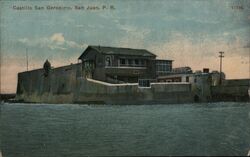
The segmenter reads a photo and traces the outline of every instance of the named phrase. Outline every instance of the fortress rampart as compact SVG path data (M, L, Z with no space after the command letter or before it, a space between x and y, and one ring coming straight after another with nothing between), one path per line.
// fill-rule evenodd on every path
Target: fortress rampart
M31 71L23 72L18 74L18 81L17 94L16 99L21 100L25 102L44 103L89 103L124 104L167 103L184 103L193 102L193 95L191 91L191 84L182 82L174 83L151 83L151 87L139 87L137 83L117 84L113 84L95 80L83 77L82 73L83 73L81 64L74 64L52 69L51 69L48 76L44 76L44 69L39 69Z

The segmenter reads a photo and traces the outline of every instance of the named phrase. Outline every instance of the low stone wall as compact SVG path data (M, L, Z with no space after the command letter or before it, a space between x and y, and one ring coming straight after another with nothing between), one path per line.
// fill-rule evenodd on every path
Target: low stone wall
M91 102L95 103L118 104L140 104L163 103L184 103L193 102L193 96L191 92L191 85L187 83L163 83L159 84L153 83L151 84L151 88L139 88L137 83L131 84L109 84L104 82L88 79L78 78L77 82L80 86L79 91L74 99L76 103L91 103Z

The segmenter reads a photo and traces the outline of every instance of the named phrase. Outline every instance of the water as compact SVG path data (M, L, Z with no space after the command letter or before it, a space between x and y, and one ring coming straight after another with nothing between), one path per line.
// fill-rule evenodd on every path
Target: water
M250 147L250 103L213 103L209 104L191 104L169 105L134 105L130 106L92 105L75 105L21 104L5 104L1 105L1 146L3 157L36 157L59 156L61 157L110 155L114 156L119 155L125 156L130 155L201 155L246 155Z

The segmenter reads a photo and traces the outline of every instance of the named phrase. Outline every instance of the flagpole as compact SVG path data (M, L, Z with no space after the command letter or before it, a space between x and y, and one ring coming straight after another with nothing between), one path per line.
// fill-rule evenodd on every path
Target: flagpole
M26 47L26 66L28 72L28 49Z

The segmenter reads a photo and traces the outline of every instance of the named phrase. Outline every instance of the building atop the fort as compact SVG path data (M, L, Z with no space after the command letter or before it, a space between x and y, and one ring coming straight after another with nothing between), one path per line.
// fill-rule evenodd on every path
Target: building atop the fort
M144 49L119 48L114 47L92 46L88 46L87 48L78 59L81 60L83 66L83 70L88 78L93 78L93 79L107 82L112 83L122 83L126 82L131 83L136 83L140 79L155 79L159 76L169 74L172 70L172 60L160 60L156 59L156 55Z

